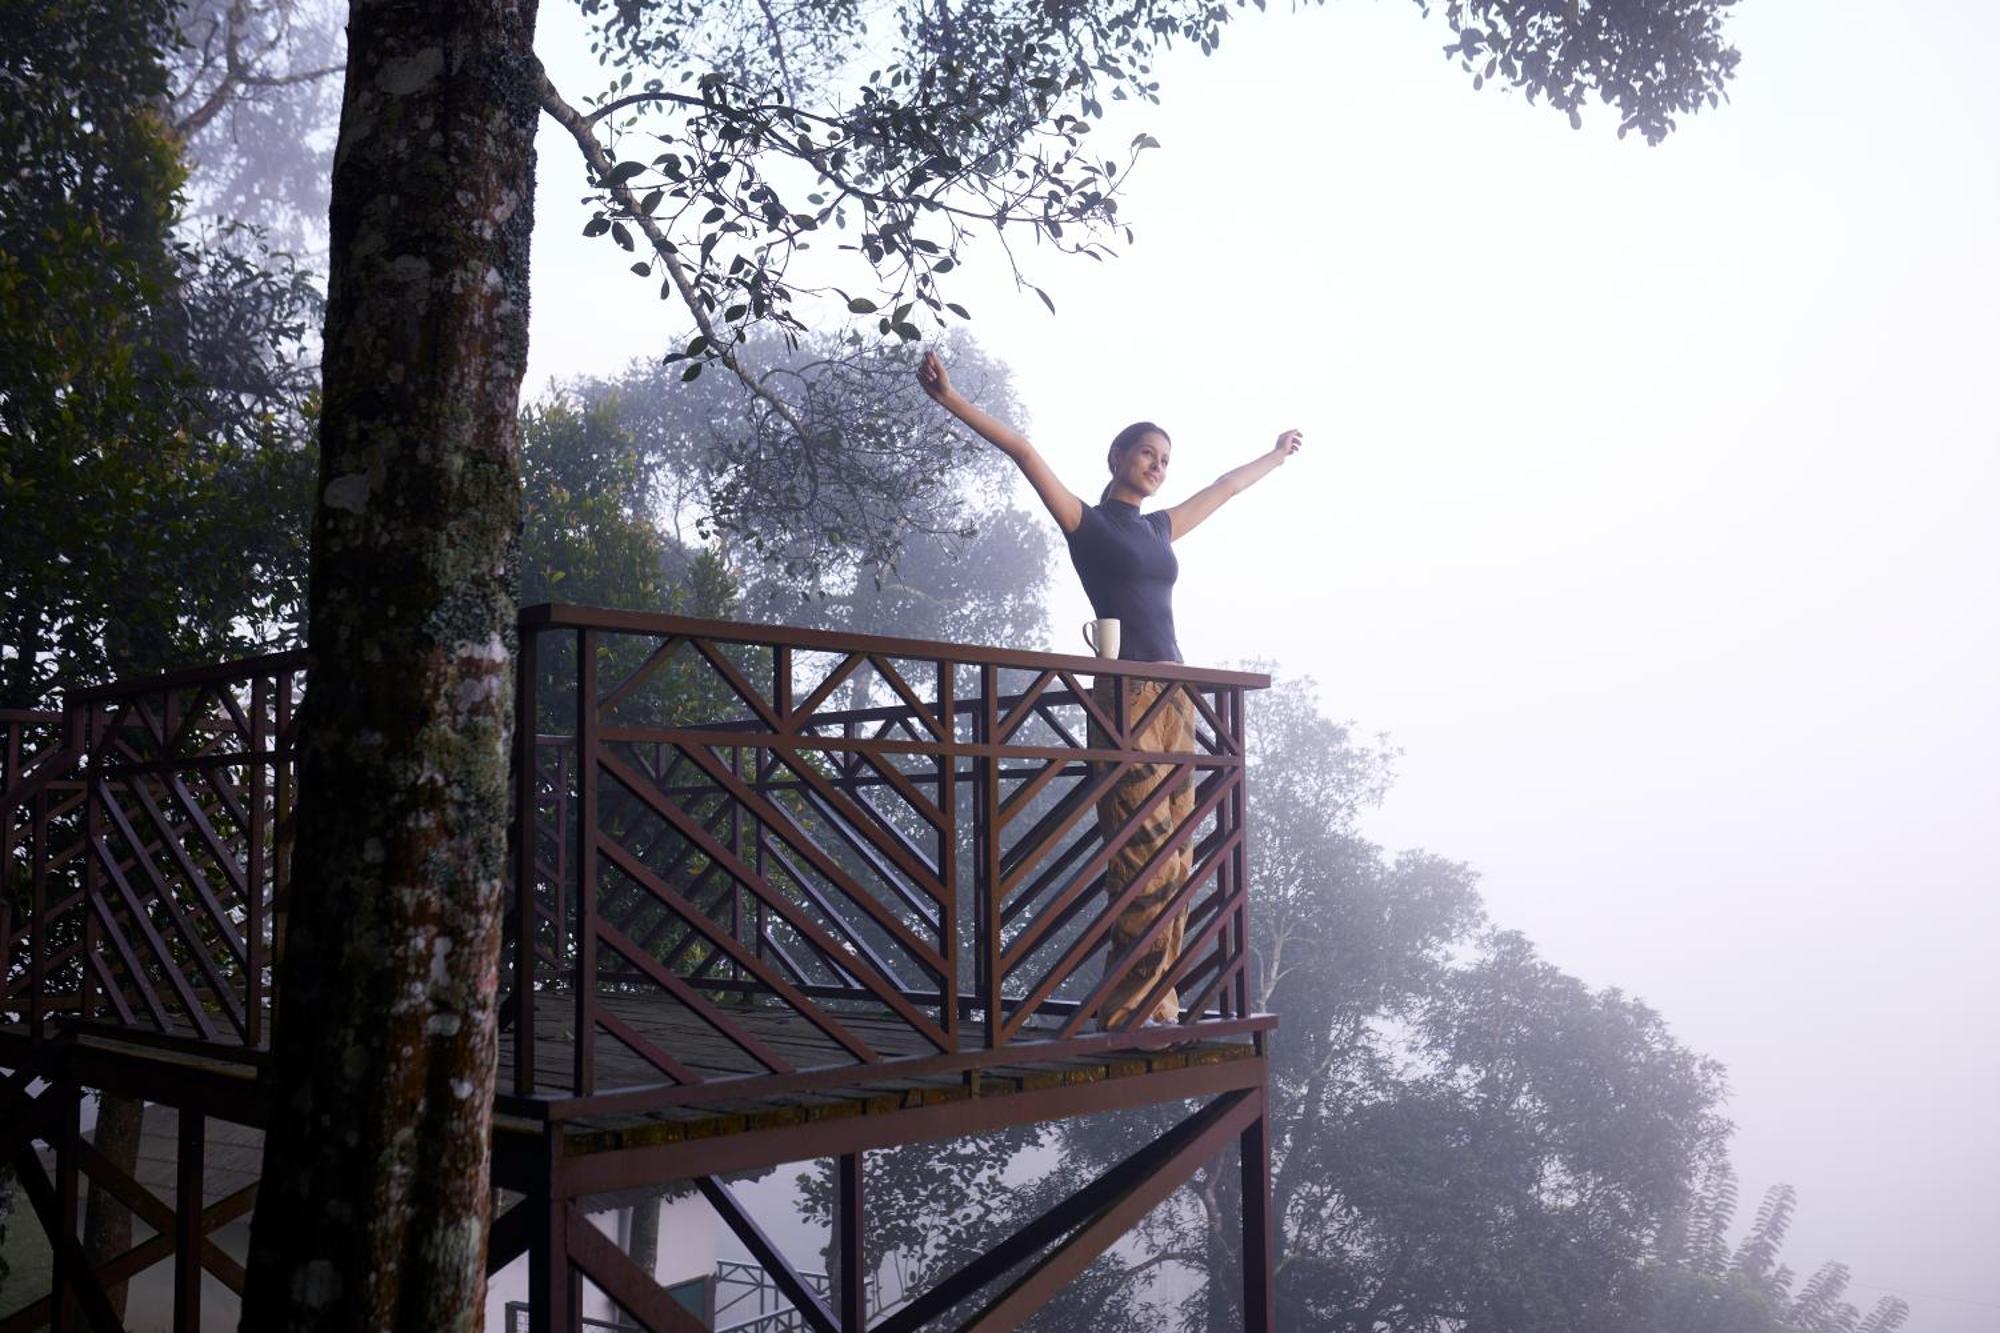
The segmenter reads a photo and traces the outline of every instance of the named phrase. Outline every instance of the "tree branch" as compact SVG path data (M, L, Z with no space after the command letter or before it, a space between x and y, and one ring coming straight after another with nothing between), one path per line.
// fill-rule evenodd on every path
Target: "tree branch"
M648 239L687 309L719 360L756 396L805 440L810 433L793 407L773 392L743 364L733 345L727 344L695 293L693 283L658 223L639 209L638 201L628 183L613 179L614 163L593 132L591 121L564 99L548 77L545 69L537 68L537 94L544 111L571 134L585 160Z

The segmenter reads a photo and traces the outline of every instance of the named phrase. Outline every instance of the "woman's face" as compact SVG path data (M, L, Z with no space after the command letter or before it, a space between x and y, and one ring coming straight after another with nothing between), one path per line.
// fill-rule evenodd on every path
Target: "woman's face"
M1171 443L1163 433L1149 432L1121 453L1113 453L1110 460L1114 480L1149 498L1156 493L1165 480L1171 452Z

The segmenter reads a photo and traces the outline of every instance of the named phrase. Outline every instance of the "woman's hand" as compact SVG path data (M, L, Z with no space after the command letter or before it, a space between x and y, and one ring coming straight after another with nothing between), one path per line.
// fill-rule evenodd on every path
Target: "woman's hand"
M1277 439L1273 452L1281 462L1302 449L1303 431L1293 429L1283 432Z
M926 351L919 365L916 375L924 391L935 401L944 405L952 395L953 390L943 363L934 351Z

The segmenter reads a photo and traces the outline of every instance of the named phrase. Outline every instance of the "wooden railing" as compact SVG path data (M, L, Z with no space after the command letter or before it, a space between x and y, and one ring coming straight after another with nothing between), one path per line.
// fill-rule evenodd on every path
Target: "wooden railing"
M1190 1026L1240 1019L1247 1009L1245 694L1268 683L1255 674L545 605L523 612L520 635L514 881L502 978L513 1094L557 1098L1066 1042L1105 1024L1113 919L1132 894L1112 895L1105 868L1150 814L1190 787L1193 807L1145 862L1148 870L1187 850L1193 867L1142 948L1184 910L1186 929L1152 995L1117 1026L1129 1029L1172 986ZM296 722L307 658L294 652L93 690L70 699L64 714L0 714L0 865L7 894L0 906L0 1020L41 1040L60 1022L249 1057L268 1045L273 971L288 895ZM1134 748L1145 718L1171 706L1194 718L1192 749L1158 754ZM1098 798L1136 773L1153 785L1132 817L1104 827ZM1148 679L1162 697L1135 711L1124 701ZM678 1043L697 1033L700 1059Z
M305 654L288 653L83 691L66 701L57 743L0 794L0 826L9 840L4 863L26 913L24 927L7 931L6 979L0 1002L39 1041L53 1018L251 1054L267 1044L273 942L282 937L293 783L292 740Z
M1188 1024L1243 1016L1246 1006L1244 695L1267 680L1245 673L553 606L523 616L519 708L522 764L536 779L517 788L517 894L512 977L514 1090L587 1096L600 1089L598 1049L605 1038L642 1058L659 1081L686 1084L709 1078L632 1021L635 1002L671 1006L750 1075L1069 1038L1102 1021L1117 969L1105 965L1119 900L1107 893L1106 865L1177 785L1193 786L1193 808L1146 863L1151 869L1192 848L1192 872L1141 949L1184 909L1186 931L1154 993L1119 1024L1130 1028L1173 986ZM1195 742L1190 753L1152 753L1133 748L1148 715L1174 705L1192 711ZM1099 797L1133 772L1151 776L1153 796L1118 827L1099 823ZM556 994L569 997L560 1070L538 1055L536 1017ZM778 1047L752 1018L787 1015L811 1038L804 1050ZM1125 691L1150 678L1163 686L1143 717L1126 718Z

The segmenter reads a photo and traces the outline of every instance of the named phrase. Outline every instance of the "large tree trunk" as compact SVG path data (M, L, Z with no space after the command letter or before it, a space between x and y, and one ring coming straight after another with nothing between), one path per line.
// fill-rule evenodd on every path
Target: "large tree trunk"
M331 261L309 623L313 665L302 724L297 842L271 1074L271 1113L242 1320L245 1330L476 1330L482 1322L499 938L505 864L515 605L510 569L518 532L518 394L526 356L533 163L535 0L472 0L447 6L355 0L330 218Z

